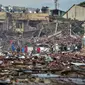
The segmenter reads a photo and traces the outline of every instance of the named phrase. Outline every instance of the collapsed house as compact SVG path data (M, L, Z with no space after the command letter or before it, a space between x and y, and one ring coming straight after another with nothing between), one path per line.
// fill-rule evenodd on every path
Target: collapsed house
M21 33L28 30L28 31L32 30L36 30L31 28L30 30L30 27L32 27L36 28L37 23L44 21L49 21L49 15L45 13L40 13L36 14L32 13L26 13L28 14L24 13L12 13L0 12L0 19L1 25L0 26L1 30L10 30L14 31L21 32Z

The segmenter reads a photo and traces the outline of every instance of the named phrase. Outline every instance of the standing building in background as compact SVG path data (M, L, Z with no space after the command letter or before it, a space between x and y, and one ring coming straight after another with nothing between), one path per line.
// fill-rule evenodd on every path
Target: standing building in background
M65 13L65 12L59 9L52 9L54 10L50 10L50 15L55 16L61 16L62 17Z
M76 5L74 4L63 16L63 18L70 19L74 20L85 21L85 7L84 6Z

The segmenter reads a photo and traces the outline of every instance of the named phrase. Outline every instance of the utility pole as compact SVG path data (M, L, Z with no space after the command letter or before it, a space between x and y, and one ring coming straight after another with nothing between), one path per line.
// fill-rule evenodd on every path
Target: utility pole
M56 19L56 24L55 33L57 33L58 25L58 21Z
M38 37L39 38L43 29L44 29L43 24L42 22L41 26L42 24L42 27L39 32Z
M54 0L55 8L56 10L58 7L58 0Z

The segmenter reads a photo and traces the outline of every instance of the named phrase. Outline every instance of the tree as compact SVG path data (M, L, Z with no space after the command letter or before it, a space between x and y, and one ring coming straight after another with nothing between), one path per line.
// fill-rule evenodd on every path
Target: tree
M36 10L36 13L39 13L40 11L40 9L38 7Z
M85 6L85 1L81 3L80 2L79 6Z
M47 7L42 7L41 9L43 13L47 13L48 12L48 8L50 7L45 6Z

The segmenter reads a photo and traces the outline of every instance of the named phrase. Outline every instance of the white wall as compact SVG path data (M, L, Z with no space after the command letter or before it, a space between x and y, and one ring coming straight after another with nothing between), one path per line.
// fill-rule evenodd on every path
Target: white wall
M84 21L85 19L85 7L82 7L75 5L62 17L66 18L70 19L69 18L74 20L75 19L79 20L80 21Z

